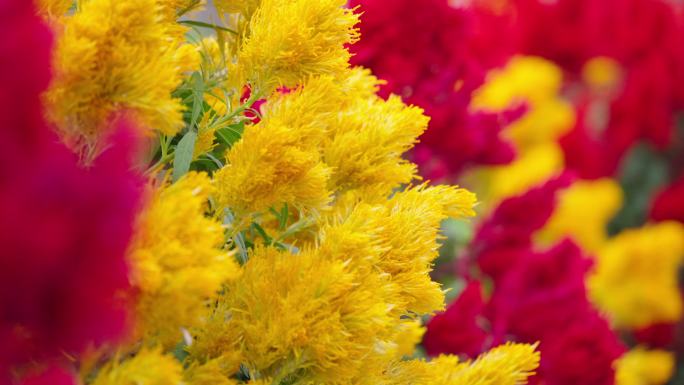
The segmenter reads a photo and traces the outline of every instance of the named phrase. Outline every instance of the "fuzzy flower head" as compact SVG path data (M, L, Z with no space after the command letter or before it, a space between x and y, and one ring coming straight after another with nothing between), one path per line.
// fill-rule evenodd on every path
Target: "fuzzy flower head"
M46 97L48 117L54 122L68 144L77 149L97 154L100 137L109 130L108 120L117 110L130 110L145 128L158 130L166 134L175 134L182 126L181 105L179 100L172 98L171 94L181 81L181 56L177 52L178 45L169 22L165 22L159 0L92 0L83 3L80 10L64 21L64 30L57 42L54 60L55 77Z
M238 76L254 86L262 92L268 93L278 86L293 87L300 84L310 76L322 74L336 75L348 68L349 53L344 46L358 40L358 31L353 27L358 21L358 16L345 7L346 2L342 0L323 0L319 1L299 0L288 1L278 0L263 0L250 21L249 33L243 42L238 53Z
M377 299L377 293L382 292L384 283L379 276L373 281L366 279L360 285L350 266L343 261L324 258L314 252L306 252L295 255L272 248L257 247L245 265L243 276L229 284L220 299L221 306L228 313L217 312L214 316L222 323L227 324L227 331L234 333L245 364L252 373L262 376L295 376L323 383L345 383L364 363L364 357L372 352L376 343L391 326L385 303ZM200 344L210 345L222 339L211 326L199 335Z
M190 173L174 184L163 187L155 192L151 202L139 220L137 235L129 257L134 269L132 282L139 291L137 310L141 331L148 342L157 342L166 347L171 346L181 340L181 328L198 327L207 300L217 293L223 282L236 276L238 268L232 256L220 248L223 242L223 230L220 224L204 215L208 195L214 191L208 178L205 174Z
M414 164L402 159L402 155L409 151L419 139L417 139L427 128L429 118L424 115L422 109L412 106L406 106L398 96L392 95L386 101L374 96L366 98L358 97L352 98L345 109L337 116L338 120L330 127L329 138L325 143L323 151L324 160L333 168L331 183L338 190L358 189L366 194L374 194L384 197L390 194L392 189L402 184L410 183L416 176L417 169ZM358 69L351 75L358 74L358 78L348 78L343 87L349 87L349 96L364 90L359 87L372 88L378 83L377 79Z
M134 384L163 385L176 385L181 383L182 375L182 365L172 356L163 354L160 350L153 350L143 349L134 356L121 362L115 359L106 364L97 374L95 378L92 382L92 385L111 385Z
M535 351L537 345L517 344L508 343L494 348L480 356L474 361L460 362L457 356L440 356L428 362L420 360L403 361L391 366L386 375L386 384L403 384L407 383L424 385L445 385L449 384L470 385L521 385L527 383L527 379L535 374L535 370L539 365L539 352Z
M607 230L608 224L622 206L623 196L622 189L616 181L607 178L593 181L587 180L577 181L567 189L559 194L558 202L553 214L546 225L536 235L537 240L546 244L551 244L565 237L570 237L585 250L595 253L608 239Z
M588 281L591 296L597 307L607 313L615 325L621 328L636 329L656 323L676 322L682 315L682 300L677 281L677 273L684 254L684 228L679 222L663 222L636 229L626 230L608 242L598 253L595 271Z
M616 363L616 385L662 385L667 383L671 378L674 372L675 366L675 358L672 352L660 350L647 350L642 347L637 347L624 354Z

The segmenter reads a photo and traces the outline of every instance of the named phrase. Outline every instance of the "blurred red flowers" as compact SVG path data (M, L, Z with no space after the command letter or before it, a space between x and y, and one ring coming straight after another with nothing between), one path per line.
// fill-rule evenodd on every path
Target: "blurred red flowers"
M141 178L131 168L134 147L131 127L122 122L110 149L91 166L78 165L77 157L61 145L42 118L40 94L48 84L51 37L29 1L2 1L0 5L0 83L0 127L3 137L0 147L0 252L0 337L4 344L0 352L0 383L11 383L10 371L16 377L58 362L69 354L78 354L90 344L100 344L122 335L127 319L122 292L128 288L127 266L124 258L142 189ZM54 369L27 384L69 384L62 370Z

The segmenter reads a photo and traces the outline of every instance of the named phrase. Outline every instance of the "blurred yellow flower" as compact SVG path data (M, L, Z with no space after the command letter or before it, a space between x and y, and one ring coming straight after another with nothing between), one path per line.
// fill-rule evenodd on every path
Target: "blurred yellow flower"
M536 234L536 240L546 245L554 243L565 237L570 237L584 249L590 252L597 252L607 239L607 227L609 222L617 213L622 206L623 198L622 189L616 181L607 178L598 180L582 180L574 182L570 187L560 193L554 212L544 228Z
M144 347L141 351L137 352L135 356L120 362L115 358L100 369L95 378L91 383L93 385L124 385L134 384L157 385L180 385L182 378L182 365L172 356L163 354L160 349L149 350Z
M638 229L626 230L607 242L598 252L595 269L588 279L591 298L598 308L605 312L618 328L636 329L656 323L676 322L682 315L682 299L678 284L678 270L684 256L684 226L677 222L663 222L647 225Z
M673 375L675 368L675 358L674 353L661 350L647 350L641 347L636 347L631 350L620 358L616 363L616 385L663 385L667 383Z

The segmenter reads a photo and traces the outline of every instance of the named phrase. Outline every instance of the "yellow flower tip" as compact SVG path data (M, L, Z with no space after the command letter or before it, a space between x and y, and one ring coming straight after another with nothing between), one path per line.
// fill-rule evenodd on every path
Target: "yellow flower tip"
M623 75L622 69L619 63L613 59L606 57L596 57L586 62L582 70L582 76L584 81L590 86L598 90L613 90L620 85Z
M263 0L250 21L249 32L238 52L239 78L244 78L262 92L267 93L279 86L292 87L300 84L310 76L323 74L336 75L347 69L350 55L343 45L355 42L358 38L360 32L354 27L358 22L358 16L348 9L344 0L323 0L319 1L299 0L284 2L277 0Z
M462 369L457 371L456 378L460 380L459 383L466 385L515 385L527 383L528 378L534 375L540 361L540 355L537 350L537 344L516 344L511 342L492 349L478 357L474 362L470 363L462 364Z
M591 298L598 308L604 311L618 328L635 329L656 323L668 323L678 321L682 316L683 307L678 284L678 270L684 256L684 225L673 221L668 221L655 224L648 224L641 228L626 230L609 240L598 252L594 272L587 278Z
M172 356L163 354L160 349L151 349L143 348L134 356L122 362L115 360L111 361L101 368L92 382L92 385L110 385L133 384L160 385L173 385L181 383L182 377L181 373L183 369L179 361Z
M171 97L171 93L180 85L183 66L179 61L184 57L176 52L179 44L174 37L175 32L171 23L160 22L163 11L158 0L91 0L82 4L81 9L72 16L64 20L64 31L57 39L53 61L55 76L45 98L47 115L57 127L66 142L72 144L77 151L97 152L102 136L107 134L114 114L121 111L128 111L137 118L139 124L149 130L157 129L166 134L174 134L183 126L181 101Z
M669 381L674 373L675 367L675 357L672 352L661 350L647 350L642 347L635 347L624 355L615 363L616 371L616 385L664 385Z

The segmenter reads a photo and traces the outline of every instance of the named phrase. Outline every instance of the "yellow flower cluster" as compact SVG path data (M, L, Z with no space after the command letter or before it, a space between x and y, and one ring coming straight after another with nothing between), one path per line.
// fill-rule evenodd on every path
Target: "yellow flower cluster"
M678 269L684 256L684 226L677 222L663 222L631 230L626 230L610 240L598 252L595 270L588 280L591 297L595 304L606 313L616 326L621 328L636 329L657 323L675 322L682 317L682 302L678 284Z
M163 186L155 191L148 206L139 220L137 235L129 255L133 270L132 283L138 289L137 312L140 332L148 342L172 348L182 337L182 328L198 327L201 323L205 303L221 288L222 283L237 276L239 267L230 253L220 249L223 244L223 229L219 223L205 216L207 200L213 189L209 178L205 174L190 173L172 185Z
M63 19L57 27L58 35L54 57L54 80L45 97L48 116L62 134L65 141L74 148L92 157L102 150L102 135L107 134L113 114L123 111L133 114L144 127L155 129L167 134L174 134L183 127L181 102L170 95L181 84L184 62L188 60L188 50L179 48L182 44L178 41L179 25L168 19L167 9L169 5L160 0L89 0L80 2L80 9L72 15Z
M375 95L381 82L367 70L349 67L349 53L344 46L358 39L357 16L342 0L304 0L216 1L221 20L238 24L215 25L191 20L193 27L214 29L216 37L189 35L192 45L185 45L177 16L200 2L149 0L88 0L62 21L55 57L57 77L46 97L49 113L66 140L95 152L112 114L127 110L150 128L160 131L159 148L147 173L151 176L149 200L139 218L129 256L135 305L136 332L117 353L82 377L89 384L221 385L244 384L524 384L539 363L535 345L511 344L496 348L471 362L461 362L456 356L444 356L428 362L410 357L423 332L421 318L444 308L444 290L429 276L438 253L441 223L448 218L464 219L474 216L475 195L456 186L417 183L416 166L403 158L429 124L421 109L405 105L397 95L383 99ZM252 106L259 98L267 100L259 112Z
M358 31L353 27L358 21L358 16L349 9L345 8L346 0L293 0L289 1L275 0L262 0L250 21L249 32L238 51L238 71L240 78L250 83L260 92L268 92L278 86L292 87L302 83L308 76L322 74L338 74L348 67L349 53L343 44L354 43L358 38Z

